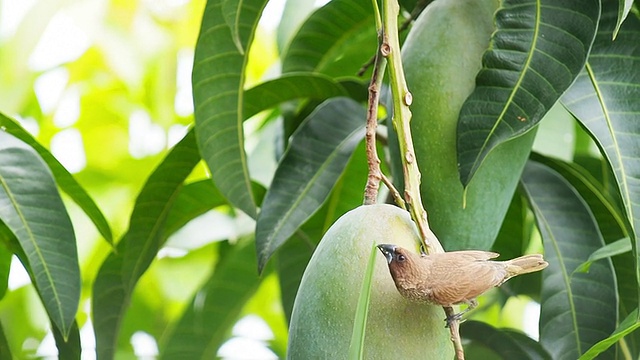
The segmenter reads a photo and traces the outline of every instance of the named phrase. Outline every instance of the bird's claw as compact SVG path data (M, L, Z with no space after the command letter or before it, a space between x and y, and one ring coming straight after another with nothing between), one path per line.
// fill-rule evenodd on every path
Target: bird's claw
M464 317L463 316L464 312L460 312L447 317L443 320L446 322L445 328L450 328L453 322L457 322L461 323L467 320L462 318Z

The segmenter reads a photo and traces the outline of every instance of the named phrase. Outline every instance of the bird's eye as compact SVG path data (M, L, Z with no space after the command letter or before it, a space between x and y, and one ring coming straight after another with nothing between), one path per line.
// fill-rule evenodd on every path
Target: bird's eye
M399 256L398 254L397 260L400 262L402 262L406 260L406 257L404 255L400 254Z

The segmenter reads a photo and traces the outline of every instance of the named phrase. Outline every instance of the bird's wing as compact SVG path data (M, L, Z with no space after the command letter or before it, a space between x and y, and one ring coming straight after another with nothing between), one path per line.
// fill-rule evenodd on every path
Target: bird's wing
M471 258L475 260L487 260L499 257L499 254L495 252L491 252L479 250L462 250L458 251L447 252L443 254L451 254L448 256L462 256Z
M431 269L430 280L434 297L438 298L441 303L445 303L454 304L467 301L474 298L500 283L505 275L504 269L496 267L492 262L481 261L498 255L495 253L480 251L461 251L459 255L467 257L468 261L458 261L461 259L448 258L444 261L438 261L433 264Z

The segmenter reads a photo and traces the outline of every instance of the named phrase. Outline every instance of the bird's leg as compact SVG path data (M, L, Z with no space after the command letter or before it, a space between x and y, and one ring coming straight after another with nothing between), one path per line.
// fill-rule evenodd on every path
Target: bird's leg
M478 303L476 299L471 299L466 301L467 307L467 308L460 312L447 317L445 320L446 322L446 328L450 327L452 322L455 321L461 321L462 317L464 314L478 306Z

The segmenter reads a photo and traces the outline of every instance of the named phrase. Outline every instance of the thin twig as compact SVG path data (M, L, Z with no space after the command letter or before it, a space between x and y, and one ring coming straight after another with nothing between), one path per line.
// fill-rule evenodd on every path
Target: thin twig
M368 168L368 176L364 196L364 205L376 204L379 188L379 184L382 178L382 173L380 167L380 160L377 153L376 140L376 136L379 99L383 76L386 65L386 59L380 55L379 50L375 57L374 67L369 87L366 133L365 137Z
M383 20L382 43L380 47L380 53L387 58L389 70L390 86L392 91L393 115L393 123L398 135L399 148L401 153L405 184L405 199L412 217L416 223L420 233L424 248L428 254L445 252L435 235L429 227L426 212L423 208L420 191L421 175L417 164L410 127L411 113L409 107L412 102L412 96L405 81L400 52L397 21L399 10L398 0L383 0ZM459 321L455 319L448 322L451 336L457 359L464 360L464 353L459 332ZM453 307L443 307L448 319L452 319L454 312Z

